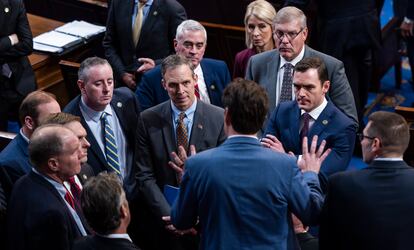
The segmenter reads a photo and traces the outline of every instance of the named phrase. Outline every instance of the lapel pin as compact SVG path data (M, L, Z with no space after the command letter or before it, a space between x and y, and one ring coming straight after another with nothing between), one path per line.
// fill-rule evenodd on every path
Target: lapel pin
M153 13L154 16L157 16L158 14L157 10L156 12L155 10Z
M215 90L216 88L214 84L213 83L210 87L211 90Z
M84 173L82 176L84 180L87 180L87 177Z
M328 124L328 120L323 120L322 123L323 125L327 125Z
M121 102L117 102L117 106L118 108L122 108L122 103Z
M5 13L7 13L11 10L7 7L4 8Z
M203 125L202 124L198 124L197 127L198 128L202 130L203 129Z

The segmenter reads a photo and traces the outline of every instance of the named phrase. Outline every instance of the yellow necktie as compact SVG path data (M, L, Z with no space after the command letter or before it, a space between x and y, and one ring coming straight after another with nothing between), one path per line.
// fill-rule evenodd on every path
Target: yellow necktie
M145 3L138 2L138 7L134 25L133 30L133 41L135 46L137 45L140 35L142 26L143 18L143 8L145 5Z

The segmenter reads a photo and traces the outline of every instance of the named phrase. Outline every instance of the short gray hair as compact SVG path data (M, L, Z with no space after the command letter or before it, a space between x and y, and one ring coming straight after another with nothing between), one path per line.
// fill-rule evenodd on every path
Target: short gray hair
M194 20L189 19L189 20L184 21L177 27L176 34L176 38L175 38L178 42L183 37L185 32L188 31L194 31L192 32L198 31L202 31L204 34L205 38L205 42L207 42L207 33L204 27L198 22Z
M288 6L290 7L285 7L279 10L276 15L273 21L273 26L276 24L280 24L289 23L295 21L299 21L301 28L303 29L307 27L307 20L305 15L302 10L298 9L299 8Z
M110 66L109 62L105 59L98 57L91 57L87 58L83 61L82 62L78 71L78 80L81 80L86 83L88 79L88 77L89 69L95 66L100 65L108 65Z
M189 59L186 58L180 55L174 54L167 57L162 61L161 66L162 75L163 79L166 72L168 69L172 69L182 65L187 65L191 70L194 75L194 66Z

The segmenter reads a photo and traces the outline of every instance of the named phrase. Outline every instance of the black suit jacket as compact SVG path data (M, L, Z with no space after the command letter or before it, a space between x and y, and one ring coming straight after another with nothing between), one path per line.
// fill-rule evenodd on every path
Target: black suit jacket
M124 186L128 199L132 199L136 195L135 178L135 169L133 166L135 151L135 130L137 126L138 117L140 113L140 109L137 97L132 91L125 87L122 87L114 90L111 106L115 112L118 118L126 139L127 145L127 169L130 171L124 181ZM63 111L81 117L81 122L87 133L87 139L91 145L88 151L88 164L93 168L95 175L103 171L112 171L112 170L107 163L104 155L97 142L97 139L95 138L81 113L79 105L81 100L81 96L78 96L65 107Z
M133 243L126 239L114 238L108 238L102 237L98 235L93 235L95 236L89 236L78 239L74 244L73 250L129 250L138 250L140 249L133 244Z
M7 228L9 249L18 250L40 250L49 249L70 250L75 239L81 236L80 232L65 202L56 189L46 180L41 176L32 171L18 180L13 189L8 209L8 223ZM84 222L82 215L79 215Z
M172 118L171 101L169 100L158 105L143 111L140 117L137 133L137 140L136 144L137 148L138 156L136 163L138 170L137 178L141 189L141 194L152 213L160 222L162 216L170 215L170 206L167 202L163 194L164 185L169 185L178 186L178 184L175 171L168 166L168 161L170 161L170 153L177 150L173 129ZM197 152L218 146L225 140L225 136L223 128L223 109L215 106L198 101L194 117L193 125L190 137L190 141L189 145L195 145Z
M132 17L134 10L134 0L112 0L109 9L106 33L103 42L103 46L105 50L105 55L114 70L116 76L119 80L124 72L135 72L140 65L137 60L139 57L147 57L155 60L163 58L174 53L173 41L176 31L178 25L187 18L185 10L176 0L154 0L149 12L143 24L139 41L136 47L133 43L132 32Z
M0 70L2 65L7 62L12 72L11 84L14 84L14 89L20 94L24 96L35 90L36 86L34 74L27 55L31 54L33 48L32 35L26 14L24 4L22 0L1 0L0 3L0 52ZM13 46L8 36L15 33L18 36L19 42ZM4 81L4 78L0 77L0 83ZM5 12L7 8L9 12Z
M344 172L333 175L329 180L328 191L321 217L320 232L320 249L353 250L404 250L413 249L413 231L414 218L412 214L414 210L414 169L402 161L373 161L367 168L357 171Z

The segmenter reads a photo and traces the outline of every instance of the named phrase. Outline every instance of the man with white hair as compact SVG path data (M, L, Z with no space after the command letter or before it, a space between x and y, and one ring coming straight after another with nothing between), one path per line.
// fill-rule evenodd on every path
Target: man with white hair
M205 29L199 22L192 20L186 20L177 27L176 37L174 40L174 47L177 55L183 56L190 60L194 67L194 71L198 78L197 84L195 88L197 98L204 102L222 107L221 98L222 92L231 79L229 71L225 62L213 59L203 58L207 43L207 34ZM152 107L169 99L168 93L162 86L161 81L162 77L160 64L153 69L144 74L136 92L141 106L142 110Z

